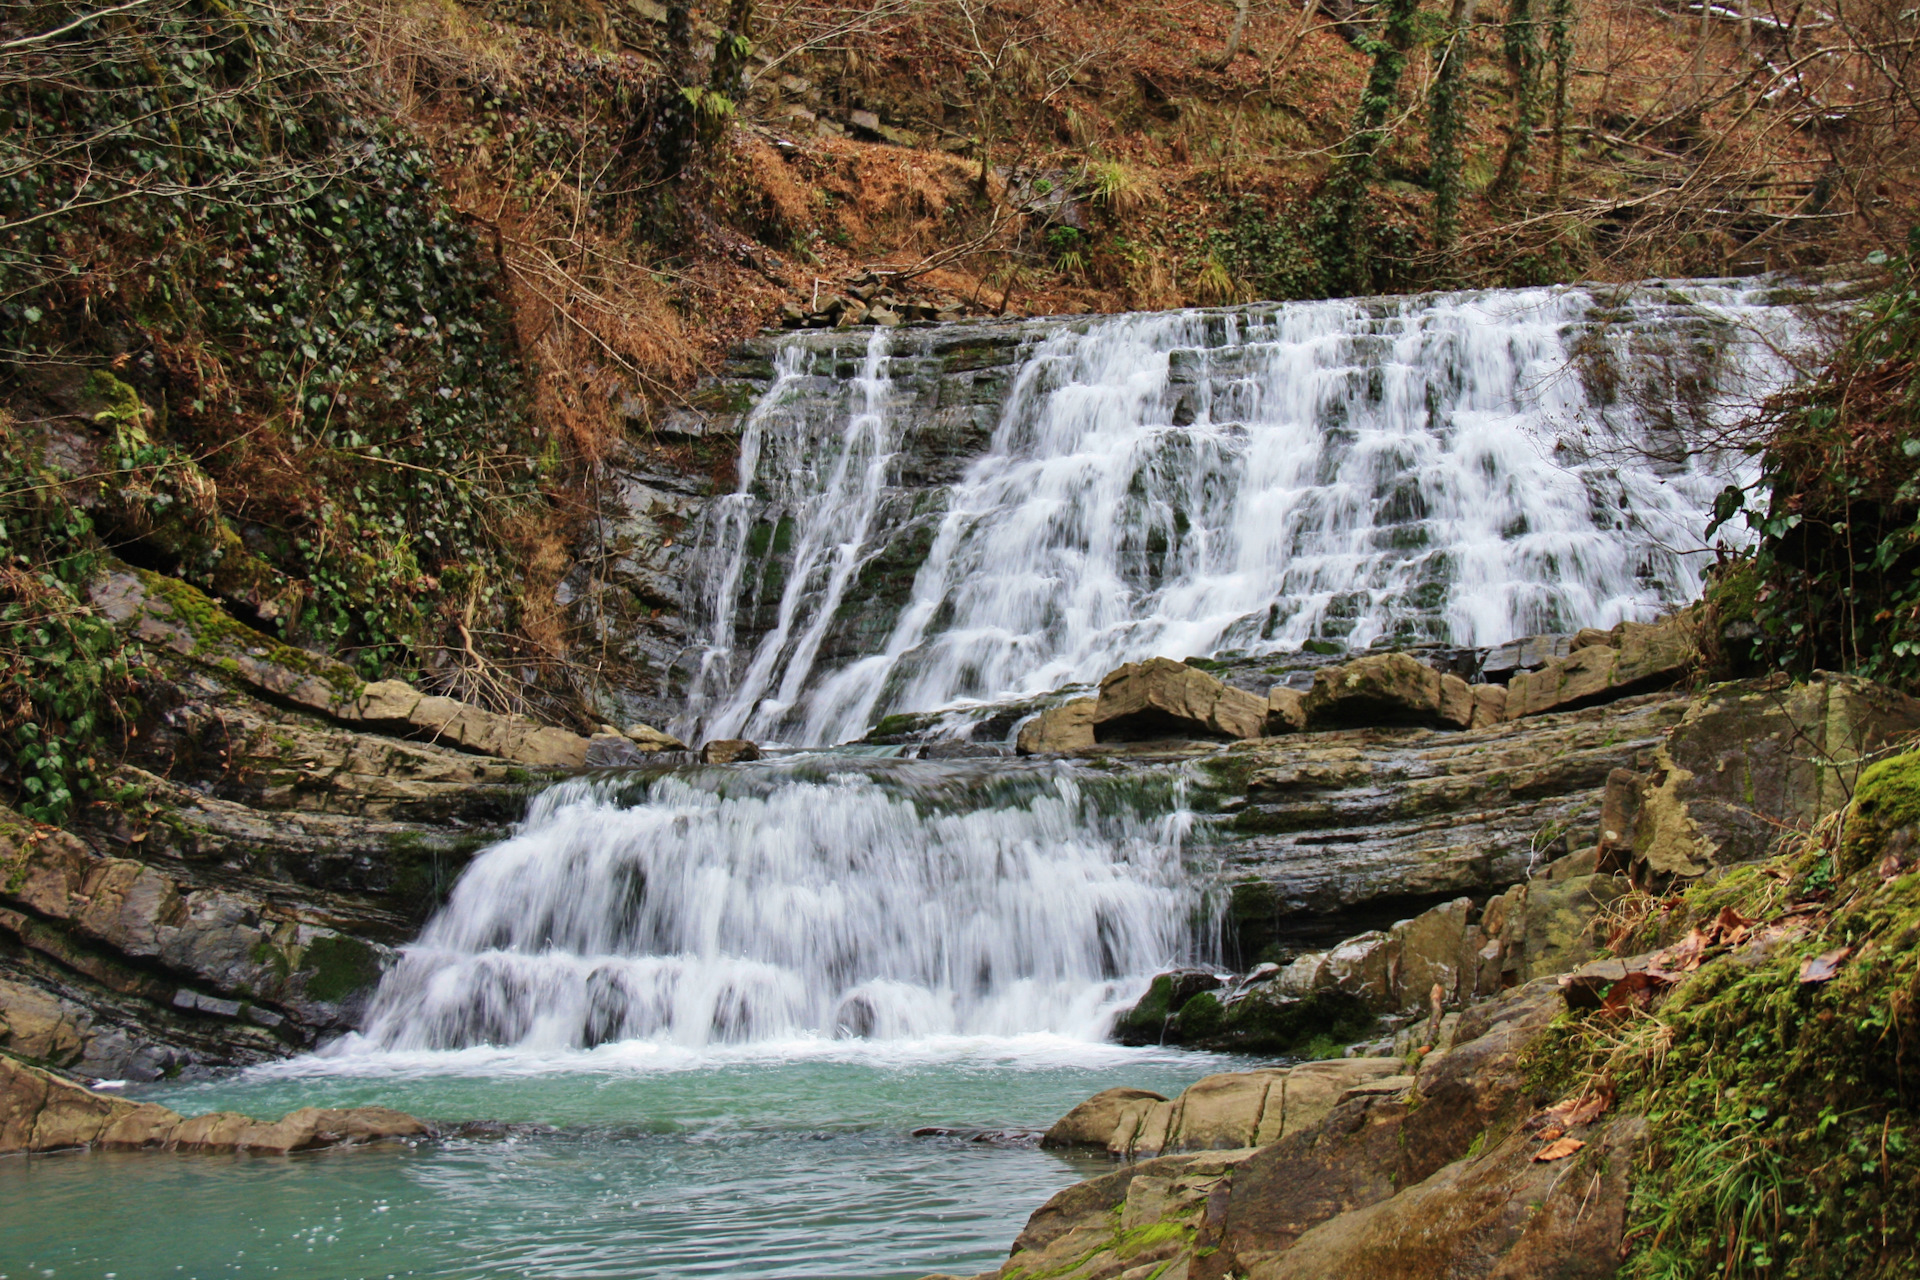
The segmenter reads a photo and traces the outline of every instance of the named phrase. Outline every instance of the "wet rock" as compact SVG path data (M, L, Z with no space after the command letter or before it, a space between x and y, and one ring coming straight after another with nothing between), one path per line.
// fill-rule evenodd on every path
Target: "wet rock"
M641 752L650 753L665 751L685 751L689 749L686 744L674 736L644 724L635 723L627 726L622 732Z
M1466 728L1471 719L1472 696L1467 684L1457 676L1444 675L1404 653L1390 653L1365 656L1344 664L1323 668L1315 674L1312 688L1305 696L1303 706L1307 723L1315 729L1410 724Z
M1219 844L1232 890L1228 911L1229 940L1240 965L1287 959L1304 950L1323 950L1341 939L1392 924L1462 894L1498 894L1550 860L1541 843L1542 831L1564 834L1568 852L1593 846L1599 836L1601 799L1615 769L1637 774L1652 768L1656 749L1693 703L1685 696L1649 695L1608 706L1501 723L1461 733L1408 728L1310 732L1231 746L1204 765L1224 790L1243 800L1223 823L1227 838Z
M0 1055L0 1152L40 1152L86 1147L250 1152L273 1154L430 1136L429 1126L411 1116L387 1108L369 1107L342 1110L303 1108L270 1123L224 1112L185 1118L167 1108L99 1094L39 1069Z
M647 756L626 735L614 733L598 733L590 737L584 763L586 768L607 768L626 767L643 763Z
M193 979L227 995L190 990L184 1005L177 990L166 991L166 1004L231 1019L242 1014L241 999L271 1003L315 1028L351 1025L358 1011L355 999L374 982L391 958L390 950L319 925L251 895L220 888L195 889L156 868L131 859L102 857L69 834L36 839L26 825L9 814L0 815L0 867L6 870L0 900L46 922L42 927Z
M1167 658L1154 658L1142 663L1129 663L1104 676L1093 717L1094 736L1098 742L1133 741L1182 737L1245 739L1264 736L1268 703L1243 690L1232 688L1205 672Z
M701 750L702 762L709 764L728 764L754 761L762 758L761 749L755 744L746 740L713 740L704 744Z
M1537 671L1517 673L1509 682L1504 715L1511 720L1551 711L1573 709L1680 683L1698 663L1694 616L1690 611L1653 624L1623 622L1608 632L1582 632L1565 658L1556 660Z
M1479 666L1482 679L1504 685L1517 673L1539 669L1558 659L1565 658L1570 652L1569 637L1562 635L1541 635L1523 638L1492 647L1486 653Z
M1275 686L1269 691L1266 732L1271 735L1304 731L1307 727L1307 715L1305 705L1305 693L1285 686Z
M1121 1014L1116 1020L1112 1035L1118 1043L1137 1045L1160 1044L1166 1039L1168 1019L1179 1013L1195 996L1218 989L1224 984L1220 977L1208 971L1196 969L1180 969L1157 975L1152 981L1147 992L1135 1006Z
M1041 754L1073 754L1087 751L1095 746L1094 716L1098 704L1096 699L1080 698L1044 711L1021 727L1016 740L1016 752L1023 756Z

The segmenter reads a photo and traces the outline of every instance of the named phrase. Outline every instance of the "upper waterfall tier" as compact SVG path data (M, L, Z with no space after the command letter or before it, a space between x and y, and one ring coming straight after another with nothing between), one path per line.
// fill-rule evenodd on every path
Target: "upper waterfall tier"
M682 732L821 745L857 738L886 715L1045 692L1144 657L1294 650L1313 640L1361 647L1382 638L1476 644L1645 616L1699 591L1705 510L1741 462L1698 446L1786 377L1799 326L1778 282L1695 281L1672 285L1496 291L1078 319L809 333L767 340L767 362L744 387L738 492L708 504L698 534L695 622L704 641Z
M443 1049L485 1044L554 1051L640 1038L698 1046L817 1035L883 1038L1048 1032L1098 1039L1110 1014L1166 965L1211 957L1200 889L1181 863L1186 825L1179 775L1162 771L1117 778L1041 764L978 774L965 766L838 758L683 771L640 782L570 781L541 795L518 835L480 854L402 962L381 980L364 1037L380 1049Z

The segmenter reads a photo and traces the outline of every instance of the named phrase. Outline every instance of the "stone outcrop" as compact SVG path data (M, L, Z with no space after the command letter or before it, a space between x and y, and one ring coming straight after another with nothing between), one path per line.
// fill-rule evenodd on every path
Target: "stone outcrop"
M710 741L704 744L701 750L701 760L708 764L726 764L755 761L763 757L759 747L751 741L723 739Z
M424 694L399 680L364 682L344 663L280 643L227 617L215 603L186 583L138 568L120 567L109 572L92 588L92 603L99 612L145 644L163 647L197 665L210 667L266 697L323 715L337 722L385 733L398 733L535 768L574 769L586 764L587 738L519 716L501 715L449 698Z
M520 816L538 775L530 764L435 740L408 719L427 701L405 685L364 685L343 668L239 626L191 588L141 571L115 569L101 585L100 606L144 637L142 715L112 782L143 797L139 806L83 808L72 831L53 833L0 813L0 1050L91 1076L145 1080L205 1066L255 1063L295 1053L350 1025L393 947L410 939L472 855Z
M126 994L251 1028L250 1039L265 1049L280 1041L308 1044L318 1031L351 1026L366 992L392 958L388 948L329 927L319 919L250 895L219 888L193 888L143 861L100 856L69 833L35 830L11 814L0 814L0 901L13 934L41 954L77 963L83 949L103 950L117 959L87 964L102 983ZM47 992L10 982L0 984L0 1013L8 1025L7 1049L59 1065L72 1065L90 1057L90 1019Z
M1858 678L1822 674L1796 685L1782 677L1717 686L1692 702L1680 723L1655 752L1649 767L1631 781L1634 792L1615 801L1623 823L1632 815L1631 869L1637 880L1654 884L1700 875L1717 866L1758 858L1770 852L1782 831L1800 829L1847 802L1859 773L1887 749L1920 731L1920 702Z
M1257 738L1265 735L1268 703L1243 690L1226 685L1208 673L1171 659L1156 658L1124 665L1103 677L1092 717L1094 738L1099 742L1131 741L1193 737L1239 739Z
M1440 672L1401 652L1365 656L1315 672L1312 688L1304 697L1302 708L1307 725L1317 729L1413 724L1465 729L1472 722L1473 698L1470 686L1458 676Z
M1460 1018L1453 1047L1428 1053L1411 1074L1403 1059L1349 1059L1207 1078L1170 1102L1134 1096L1069 1114L1116 1121L1117 1146L1144 1157L1153 1147L1128 1136L1152 1124L1194 1151L1143 1159L1061 1191L1034 1213L994 1280L1047 1275L1095 1278L1165 1276L1218 1280L1228 1277L1579 1277L1612 1274L1624 1233L1627 1173L1643 1133L1636 1120L1595 1115L1569 1127L1596 1153L1578 1180L1536 1159L1543 1106L1555 1100L1529 1073L1524 1056L1564 1006L1555 982L1543 979L1511 991ZM1271 1117L1278 1091L1281 1117Z
M1625 876L1593 873L1593 850L1566 858L1481 905L1463 896L1384 929L1357 934L1328 949L1300 954L1285 965L1265 963L1227 984L1210 975L1206 984L1180 982L1191 970L1159 976L1138 1006L1119 1016L1113 1036L1124 1043L1171 1043L1224 1051L1292 1053L1314 1038L1353 1039L1372 1033L1379 1018L1442 1017L1530 980L1571 972L1600 953L1597 921L1630 888Z
M1043 711L1018 729L1016 752L1021 755L1083 753L1095 747L1094 715L1098 700L1091 698L1080 698Z
M1121 1159L1144 1159L1187 1151L1224 1150L1267 1145L1319 1125L1341 1099L1356 1090L1398 1091L1412 1084L1400 1059L1351 1057L1265 1070L1216 1074L1196 1082L1172 1100L1142 1090L1109 1089L1080 1104L1048 1130L1041 1145L1052 1147L1095 1147Z
M1572 639L1568 656L1554 660L1536 671L1516 673L1508 682L1504 714L1509 719L1588 706L1681 683L1699 663L1694 617L1691 611L1651 624L1624 621L1608 632L1586 631Z
M41 1152L87 1147L276 1154L430 1136L428 1125L402 1112L378 1107L343 1109L301 1108L270 1124L237 1113L219 1112L189 1118L154 1103L138 1103L85 1089L48 1072L0 1055L0 1153Z
M1498 894L1555 858L1595 845L1609 777L1616 769L1639 776L1653 768L1656 749L1692 705L1685 696L1654 694L1614 704L1460 731L1407 728L1307 732L1234 745L1204 761L1229 816L1218 848L1231 889L1227 920L1233 960L1241 967L1323 948L1367 930L1386 930L1396 921L1458 896Z
M1272 735L1301 732L1307 728L1306 695L1300 691L1284 686L1274 686L1268 694L1267 734Z

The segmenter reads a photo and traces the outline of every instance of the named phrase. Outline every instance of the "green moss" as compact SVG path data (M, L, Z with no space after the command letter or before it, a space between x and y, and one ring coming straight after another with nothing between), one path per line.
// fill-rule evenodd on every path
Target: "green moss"
M1845 875L1878 861L1880 848L1893 831L1920 822L1920 752L1912 752L1871 765L1860 777L1844 831L1840 872Z
M1169 1034L1179 1042L1190 1043L1210 1040L1220 1035L1226 1028L1226 1010L1212 992L1201 992L1188 1000L1169 1024Z
M1172 980L1170 976L1162 974L1153 979L1148 991L1134 1007L1120 1016L1113 1029L1113 1038L1123 1044L1155 1044L1161 1041L1171 1012Z
M203 664L232 673L240 670L235 651L296 673L320 679L332 687L339 701L346 702L359 698L366 683L343 663L282 643L248 627L233 618L212 599L188 583L136 567L136 572L149 596L165 602L173 619L185 626L194 638L189 656Z
M270 941L262 940L253 947L249 955L255 964L273 969L283 982L292 972L292 964L286 953Z
M1155 1246L1170 1241L1187 1241L1194 1235L1194 1229L1190 1225L1174 1222L1160 1221L1121 1231L1112 1248L1117 1257L1124 1260Z
M1864 778L1846 828L1847 863L1860 869L1830 887L1823 836L1766 867L1745 867L1688 892L1686 916L1702 922L1729 906L1754 919L1765 948L1747 945L1716 953L1648 1017L1627 1021L1597 1013L1553 1027L1527 1054L1529 1082L1545 1092L1569 1091L1593 1069L1609 1073L1623 1109L1645 1113L1652 1136L1633 1184L1627 1232L1635 1248L1620 1273L1629 1280L1687 1280L1709 1276L1787 1278L1910 1276L1920 1241L1920 1126L1908 1102L1920 1088L1920 1051L1907 1027L1920 1001L1920 875L1878 878L1885 835L1920 816L1915 755L1888 762ZM1839 952L1836 971L1828 981L1801 981L1806 961ZM1828 918L1804 909L1809 892L1836 904Z
M376 982L383 971L379 956L368 944L345 935L336 934L318 939L307 948L301 959L301 970L310 974L306 982L306 993L315 1000L334 1002Z

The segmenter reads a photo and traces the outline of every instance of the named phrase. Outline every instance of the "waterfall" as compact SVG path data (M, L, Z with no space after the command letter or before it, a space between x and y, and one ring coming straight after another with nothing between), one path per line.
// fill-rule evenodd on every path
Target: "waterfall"
M1097 1039L1110 1015L1167 964L1193 960L1202 895L1181 865L1187 822L1180 775L1162 771L1121 780L1059 766L973 767L839 757L676 772L642 783L570 780L539 796L520 831L477 857L433 921L379 986L363 1038L380 1049L444 1049L486 1044L552 1051L641 1038L697 1046L819 1036L889 1039L1045 1031Z
M1124 661L1424 641L1471 645L1645 617L1699 592L1705 511L1743 462L1695 446L1786 377L1799 322L1774 281L1691 281L1673 285L1495 291L978 326L1005 339L1009 378L991 408L991 431L957 479L912 494L916 420L950 401L935 330L874 333L857 368L843 353L847 335L793 335L780 350L780 376L745 420L739 492L715 504L701 531L705 642L681 733L817 745L854 740L885 716L1025 697L1092 681ZM926 524L925 548L892 603L861 573L896 553L906 519ZM822 642L836 627L874 640L827 659ZM742 639L736 624L778 599L757 638ZM908 369L924 386L916 397L900 393Z

